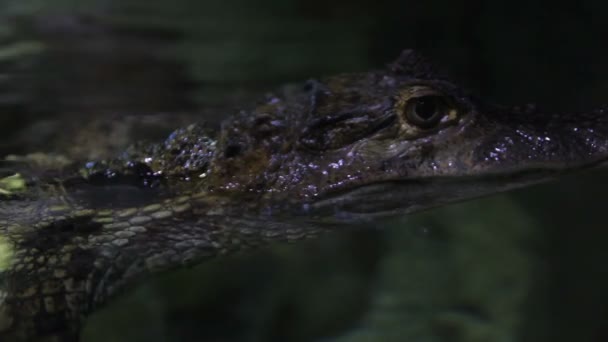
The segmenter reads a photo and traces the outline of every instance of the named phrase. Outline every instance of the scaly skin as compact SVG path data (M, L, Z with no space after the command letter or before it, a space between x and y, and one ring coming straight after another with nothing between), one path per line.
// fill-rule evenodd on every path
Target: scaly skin
M417 54L406 50L398 60L384 69L367 73L340 75L306 83L303 87L287 87L268 97L252 110L242 111L215 130L197 124L176 131L163 144L137 144L113 160L31 166L26 162L7 163L5 176L20 172L27 188L5 188L0 203L0 341L77 341L82 320L116 293L152 273L194 263L216 255L277 240L292 241L316 236L325 231L391 215L403 214L547 180L563 172L592 166L608 158L608 121L602 110L575 115L561 115L487 105L467 94L436 73Z

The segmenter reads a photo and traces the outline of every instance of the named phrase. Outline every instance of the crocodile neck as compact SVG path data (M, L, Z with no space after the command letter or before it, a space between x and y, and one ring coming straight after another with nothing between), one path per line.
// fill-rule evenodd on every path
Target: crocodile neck
M111 298L147 275L199 262L213 256L263 244L274 240L292 241L315 236L323 229L309 224L272 218L262 213L267 195L255 193L243 194L241 190L249 176L244 172L235 172L235 167L224 155L215 156L216 147L226 150L225 144L233 144L224 132L216 136L226 141L218 145L217 140L206 131L203 136L200 126L194 125L174 133L162 144L133 149L123 157L93 165L88 163L80 172L85 178L68 179L52 185L41 183L15 198L0 201L0 248L7 257L0 274L0 340L29 340L35 337L55 338L62 341L77 338L84 318ZM150 185L159 179L159 172L141 174L141 165L134 165L133 160L153 160L162 171L162 184ZM184 161L167 151L189 150L187 163L198 165L188 170L177 170L175 163L184 165ZM192 153L192 140L196 140L199 154Z
M116 209L94 210L62 204L56 199L48 199L46 203L21 201L1 208L0 217L9 217L5 213L10 210L11 217L30 217L28 221L8 219L0 222L0 247L12 254L2 275L0 327L0 335L3 341L9 338L28 340L33 336L61 336L61 340L76 338L83 320L90 312L100 307L110 298L147 275L199 262L219 254L224 254L240 249L257 246L275 240L292 241L314 236L320 232L318 227L275 221L267 221L262 218L238 214L243 206L224 205L228 199L203 192L192 192L144 206Z

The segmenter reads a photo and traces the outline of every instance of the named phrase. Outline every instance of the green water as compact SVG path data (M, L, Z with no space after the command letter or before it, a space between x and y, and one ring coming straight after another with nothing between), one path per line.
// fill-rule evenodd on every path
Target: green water
M240 102L281 84L339 72L364 70L388 63L403 48L419 48L458 81L488 99L508 104L536 101L543 107L565 111L586 108L608 101L608 51L604 42L608 32L605 15L608 5L589 1L547 8L524 1L496 2L471 1L464 5L438 1L322 1L318 0L142 1L27 1L0 2L0 16L10 18L0 30L0 40L6 48L0 54L1 89L12 96L0 96L0 154L61 150L69 146L71 128L108 115L118 118L159 112L177 122L196 120L218 121L233 112ZM262 250L218 259L191 269L160 276L126 294L94 315L86 326L83 341L604 341L608 340L608 256L605 208L608 198L608 173L601 170L566 177L560 181L438 209L355 231L337 232L318 240L294 245L278 245ZM150 123L134 137L162 136L171 124Z

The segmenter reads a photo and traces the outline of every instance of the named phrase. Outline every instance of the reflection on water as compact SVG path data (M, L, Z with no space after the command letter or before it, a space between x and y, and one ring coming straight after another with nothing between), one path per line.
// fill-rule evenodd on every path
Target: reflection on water
M0 109L0 154L56 151L85 159L115 154L131 142L140 139L160 139L177 126L197 121L217 122L274 85L337 72L361 70L381 65L403 47L422 47L487 97L506 101L539 99L557 107L606 98L606 67L576 72L557 67L567 62L577 66L587 61L574 59L565 47L555 48L546 27L567 18L575 21L583 15L575 11L556 9L548 25L538 25L536 16L524 17L517 26L527 28L519 46L503 46L509 41L499 21L470 26L470 6L447 8L438 2L390 4L386 2L297 0L283 1L194 1L154 2L97 0L48 2L32 0L0 4L5 23L0 30ZM607 232L602 214L607 197L606 176L601 171L571 177L559 182L426 212L402 220L336 234L295 246L276 245L266 250L219 259L193 269L162 276L130 292L94 316L85 330L84 341L448 341L600 341L608 339L606 297ZM596 49L606 32L570 26L570 34L587 37L571 43L570 50ZM586 85L578 95L554 86L566 80ZM513 10L487 5L486 15L520 10L524 2L512 1ZM531 60L509 57L508 49ZM597 61L605 60L606 52L597 51ZM544 50L556 54L547 62Z

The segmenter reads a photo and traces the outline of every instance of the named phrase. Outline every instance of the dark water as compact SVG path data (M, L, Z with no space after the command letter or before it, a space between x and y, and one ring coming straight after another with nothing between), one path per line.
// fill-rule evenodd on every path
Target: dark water
M77 144L89 144L98 137L113 142L97 147L99 156L117 151L131 140L161 137L177 125L200 120L216 122L233 113L239 104L279 84L340 72L364 70L386 64L404 48L420 49L464 86L489 99L506 104L535 102L551 110L569 111L594 107L608 100L607 4L587 1L545 6L526 1L453 3L446 1L246 0L106 1L12 1L1 2L0 55L0 154L51 151L79 153ZM161 276L134 290L92 317L83 336L88 341L608 341L608 227L604 217L608 194L607 173L601 170L574 175L550 184L452 206L360 230L337 233L317 241L285 246L219 259L192 269Z

